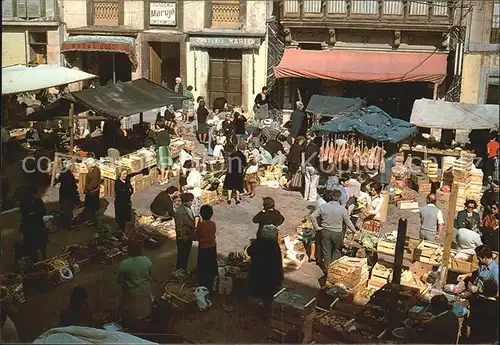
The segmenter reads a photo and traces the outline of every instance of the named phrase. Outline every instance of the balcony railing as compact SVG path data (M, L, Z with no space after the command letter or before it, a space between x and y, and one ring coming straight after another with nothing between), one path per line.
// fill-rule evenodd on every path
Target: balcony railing
M316 18L329 19L364 19L387 20L442 22L452 23L455 1L451 0L414 1L408 0L283 0L282 5L283 10L282 12L284 20L291 19L299 19L312 20Z
M92 5L93 25L100 26L119 26L120 10L120 1L107 0L109 1L93 1Z
M211 0L211 13L212 11L211 25L212 28L230 29L240 29L242 23L240 13L240 0Z

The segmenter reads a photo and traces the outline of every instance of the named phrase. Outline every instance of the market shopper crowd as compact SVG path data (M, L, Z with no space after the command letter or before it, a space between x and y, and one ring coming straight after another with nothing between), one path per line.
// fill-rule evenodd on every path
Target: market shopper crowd
M223 183L227 204L240 205L243 197L253 198L259 181L259 171L273 171L277 165L285 165L288 173L287 190L302 190L304 199L316 207L310 217L314 229L309 258L314 261L326 272L331 263L341 257L346 231L360 237L360 224L380 222L384 206L383 187L379 182L358 174L331 175L323 183L322 164L319 158L323 139L307 132L307 117L303 111L304 105L299 101L291 119L290 140L280 135L270 138L265 137L261 129L255 127L247 137L246 120L242 113L229 111L226 102L218 100L213 113L209 111L203 98L199 97L195 106L196 117L192 122L199 142L213 148L210 154L226 159L228 169ZM218 274L217 261L217 224L213 221L214 209L201 203L201 175L194 158L193 148L187 147L179 153L179 187L169 186L154 198L150 208L154 217L160 220L171 220L175 222L177 256L175 276L188 277L188 264L194 242L198 242L198 256L196 275L198 285L206 288L212 297L214 282ZM498 312L493 307L498 301L498 266L492 258L492 249L498 252L499 212L498 193L499 182L494 180L481 201L482 215L474 211L479 206L472 200L467 200L464 210L458 213L455 226L458 251L468 255L475 254L480 262L480 269L469 276L461 276L472 293L470 312L466 324L469 342L480 343L497 339L494 330L498 331ZM246 252L251 259L248 281L251 295L262 300L264 305L269 306L273 295L284 285L283 254L278 243L278 227L286 221L271 197L263 197L262 210L251 220L256 224L256 234ZM117 280L122 292L120 309L124 322L131 325L150 316L153 308L152 285L152 263L143 253L142 242L131 241L128 245L129 258L120 263ZM36 191L28 188L21 209L24 246L33 260L38 262L38 250L44 257L49 235L43 221L47 213L42 200L36 197ZM170 173L174 163L169 148L172 136L179 136L174 109L167 107L158 113L156 123L151 127L149 137L157 152L157 167L160 171L160 185L171 184ZM423 334L421 341L425 343L455 343L459 322L442 295L431 300L431 309L435 317ZM75 206L79 204L77 182L69 166L60 176L60 201L63 227L72 229L76 221L72 216ZM88 294L85 289L78 287L73 290L68 308L61 313L61 325L96 326L87 304ZM115 182L115 219L120 231L125 231L126 224L132 220L132 197L134 190L124 169ZM89 167L85 185L85 210L82 217L90 225L98 224L100 171L95 160L86 160ZM421 223L420 238L426 240L439 242L444 222L442 211L437 208L435 194L427 195L427 205L420 209ZM268 103L267 88L263 88L255 100L258 111ZM215 117L220 117L220 127L208 123ZM176 93L183 89L179 79Z

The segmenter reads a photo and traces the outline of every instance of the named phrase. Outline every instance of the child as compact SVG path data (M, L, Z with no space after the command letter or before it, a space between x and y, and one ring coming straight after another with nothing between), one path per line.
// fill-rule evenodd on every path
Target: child
M200 211L202 191L201 186L202 182L202 178L201 173L197 170L195 165L193 161L189 161L185 163L189 171L187 176L186 181L187 192L193 194L194 198L192 204L192 210L195 217L195 226L198 222L198 216L200 215Z
M197 273L198 285L206 287L212 296L212 290L215 278L218 274L216 242L216 224L211 219L213 215L213 208L209 205L203 205L200 209L201 220L196 227L196 238L199 243L197 267Z
M250 199L251 198L255 197L255 191L258 181L258 164L260 156L258 150L253 147L253 144L249 143L247 147L248 147L248 151L249 165L246 170L245 175L245 181L247 185L247 191L250 195Z
M215 138L216 145L215 145L213 153L213 156L217 158L223 158L224 156L223 154L224 150L224 146L225 146L227 142L227 138L222 132L218 132Z

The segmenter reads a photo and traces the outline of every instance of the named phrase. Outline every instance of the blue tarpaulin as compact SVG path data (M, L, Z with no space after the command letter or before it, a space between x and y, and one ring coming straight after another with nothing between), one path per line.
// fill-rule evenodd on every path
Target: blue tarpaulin
M378 107L374 106L369 106L353 112L350 116L332 120L320 125L314 126L313 130L318 131L336 133L357 132L380 142L390 142L395 143L400 141L416 132L417 128L408 122L398 119L393 118Z

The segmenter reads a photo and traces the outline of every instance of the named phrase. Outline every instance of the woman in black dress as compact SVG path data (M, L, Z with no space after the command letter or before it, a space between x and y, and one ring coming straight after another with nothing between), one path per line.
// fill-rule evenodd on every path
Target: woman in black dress
M249 268L249 273L248 282L251 295L262 300L269 307L273 301L273 296L281 287L284 279L284 275L282 261L282 255L280 247L277 240L265 237L259 237L254 240L247 250L247 254L251 257L251 262Z
M253 223L258 224L257 238L261 237L262 230L265 225L274 225L276 228L283 224L284 220L285 220L283 216L279 211L275 209L275 201L270 197L263 197L263 210L256 214L253 219Z
M46 248L48 244L48 231L43 218L47 213L47 209L42 199L37 196L37 188L34 186L27 186L23 200L20 203L21 222L20 229L23 234L23 245L26 256L29 256L34 262L38 262L38 250L41 251L42 260L46 259Z
M246 130L245 125L247 121L247 119L241 114L235 111L234 116L234 122L233 120L234 128L234 132L237 140L237 144L244 142L244 137L246 133Z
M299 171L302 161L302 155L304 147L305 138L300 135L295 142L291 145L289 153L287 158L288 178L287 188L290 188L290 184L293 176Z
M132 220L132 204L131 197L134 191L129 178L127 176L127 170L122 170L119 177L115 182L115 200L114 204L115 208L115 219L118 225L120 231L124 231L126 223Z
M206 107L206 104L204 100L200 101L199 106L197 110L197 121L198 129L197 136L200 143L204 143L207 142L208 132L207 119L209 115L209 113Z
M238 145L237 150L230 155L228 165L228 172L225 179L223 188L227 191L228 195L227 203L231 204L233 190L237 191L236 192L236 204L239 204L241 201L241 194L244 190L244 171L247 165L246 157L243 152L246 148L246 144L242 143Z

